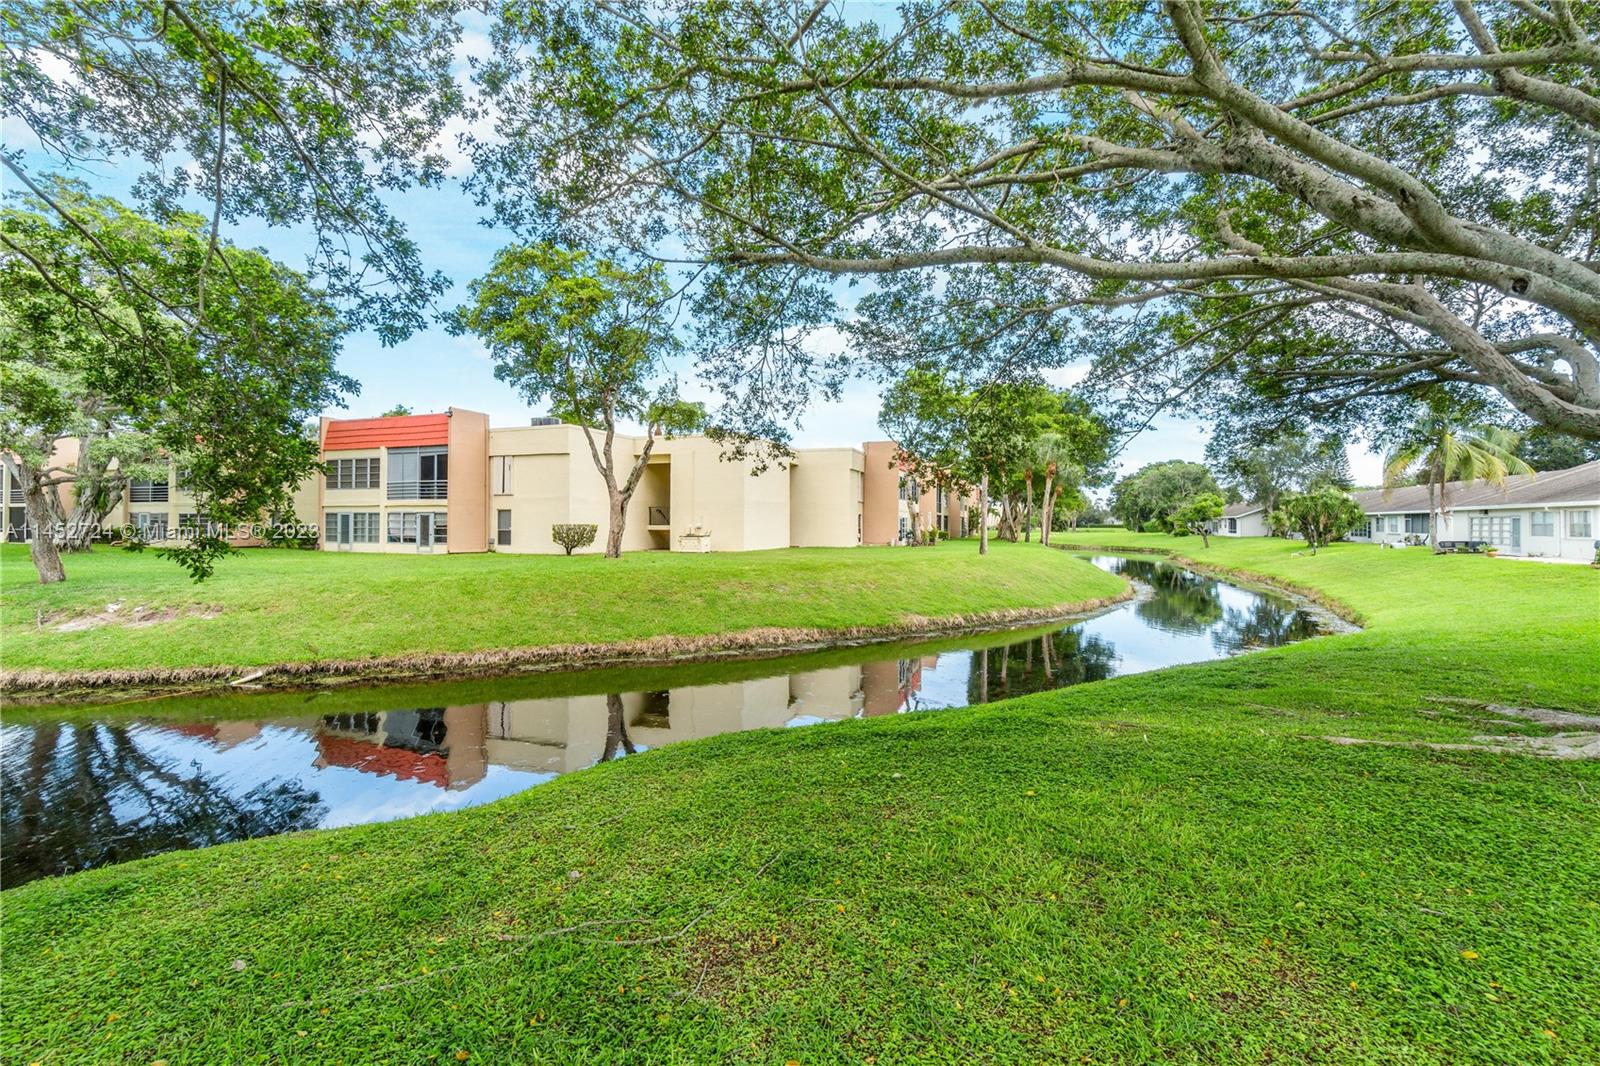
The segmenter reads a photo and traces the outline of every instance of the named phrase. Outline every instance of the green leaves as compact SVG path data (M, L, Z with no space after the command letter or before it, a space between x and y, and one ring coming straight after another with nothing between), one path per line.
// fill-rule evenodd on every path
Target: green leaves
M214 0L164 5L122 0L87 5L41 0L0 26L8 62L0 72L0 94L63 171L72 174L86 159L109 159L128 166L143 211L166 218L195 190L212 199L223 218L251 216L277 223L305 222L315 235L312 268L352 320L392 343L425 325L429 303L445 289L445 278L427 268L379 193L441 178L446 162L436 146L446 121L464 106L450 67L461 28L454 22L457 0L362 0L352 3L239 5ZM162 161L142 176L132 174L135 160ZM51 64L65 62L74 74L58 80Z
M586 425L611 425L618 416L647 423L653 411L676 423L689 415L669 398L652 394L652 381L662 372L664 360L680 347L663 310L670 291L659 263L635 268L583 251L543 243L510 246L497 253L488 273L469 286L470 302L453 310L448 324L453 333L474 333L484 340L495 363L496 376L514 386L532 404L551 403L557 413Z
M8 208L0 219L9 241L0 252L0 275L9 298L0 312L0 339L7 396L1 444L40 472L61 436L83 437L86 451L53 477L97 481L114 456L123 480L176 458L199 511L222 525L254 523L268 510L286 510L290 489L315 469L319 446L302 432L302 425L356 386L335 368L344 325L325 295L302 276L256 252L213 243L205 220L183 213L155 222L109 199L91 197L72 185L52 187L50 214ZM200 540L164 552L203 579L226 549Z

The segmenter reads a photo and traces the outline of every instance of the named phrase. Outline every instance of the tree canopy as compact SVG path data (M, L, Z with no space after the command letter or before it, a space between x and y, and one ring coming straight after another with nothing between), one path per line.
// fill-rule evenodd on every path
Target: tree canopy
M1281 496L1293 491L1308 491L1322 487L1351 488L1352 482L1344 441L1336 436L1313 437L1299 428L1278 432L1261 443L1237 440L1225 432L1214 435L1207 446L1206 455L1231 495L1241 500L1260 504L1269 511L1275 508Z
M390 344L425 326L430 304L448 282L423 266L419 251L383 200L384 192L443 180L448 160L441 138L447 121L465 106L450 65L462 29L454 20L458 0L353 0L349 2L237 4L221 0L111 0L90 4L43 0L7 9L0 19L0 86L9 114L31 133L38 147L26 153L17 142L0 146L0 166L87 241L93 231L73 203L54 195L49 174L87 173L102 160L149 167L133 184L135 209L155 220L203 197L213 253L223 225L251 217L276 226L305 223L314 243L307 268L356 327L371 327ZM88 240L88 253L113 275L134 267L118 246ZM5 232L0 239L11 253L39 260L27 233ZM191 302L204 276L186 293L171 296L173 310Z
M888 18L860 19L826 3L690 7L622 1L505 6L480 83L497 110L497 139L477 144L476 189L503 222L532 227L602 225L649 244L674 231L727 312L718 350L726 380L760 381L795 402L839 368L807 347L807 335L840 316L823 274L872 277L885 296L856 310L881 322L891 308L931 322L976 321L1006 343L986 350L1014 366L1039 358L1041 336L1063 329L1096 358L1099 385L1148 409L1175 403L1209 404L1255 422L1375 417L1387 401L1443 381L1496 392L1531 420L1590 439L1600 436L1600 276L1597 272L1600 35L1589 7L1558 2L1361 5L1036 4L1001 0L920 0Z
M317 468L318 444L301 433L301 424L356 387L335 369L344 323L324 296L301 275L259 253L213 242L205 219L182 213L154 223L115 202L60 184L52 197L71 211L71 222L52 211L7 208L0 215L0 229L26 243L28 254L0 248L0 283L7 295L0 313L0 368L6 400L0 424L0 450L26 493L33 496L78 473L50 467L54 441L94 427L141 434L138 453L121 456L129 461L182 459L186 485L202 511L219 523L257 522L264 510L284 508L291 487ZM225 547L215 538L200 537L172 552L199 577ZM52 517L30 500L30 518L37 524ZM119 265L111 268L99 249L114 248Z
M507 247L496 254L488 274L471 283L468 303L456 309L450 321L451 330L478 334L491 352L497 378L512 384L531 404L550 403L553 414L581 426L593 460L611 495L611 512L606 555L619 556L627 505L643 474L657 434L694 431L706 416L701 405L680 400L675 380L666 375L666 361L680 346L664 308L669 292L660 264L635 267L584 251L539 243ZM646 427L646 445L622 470L614 456L614 438L622 421L633 421Z
M1112 487L1109 511L1131 530L1139 530L1150 524L1165 526L1168 518L1189 500L1202 494L1220 494L1219 488L1209 470L1201 464L1180 460L1172 460L1149 464L1117 481Z

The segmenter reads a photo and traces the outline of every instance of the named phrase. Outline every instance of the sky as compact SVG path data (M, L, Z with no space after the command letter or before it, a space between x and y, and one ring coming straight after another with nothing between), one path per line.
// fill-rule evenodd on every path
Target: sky
M346 406L323 412L331 417L369 417L401 405L421 413L456 407L487 413L491 426L519 425L544 412L527 404L510 386L495 379L488 352L476 338L452 336L437 324L393 347L384 347L373 332L347 335L339 361L340 371L361 384L359 393L346 398ZM437 306L443 312L465 299L467 283L487 270L494 252L512 239L506 231L480 224L482 212L459 185L470 164L455 151L457 125L441 139L447 155L457 156L448 182L437 188L415 188L385 200L419 247L425 268L444 272L454 284ZM846 446L884 437L877 425L879 394L874 383L854 380L837 402L815 402L794 429L793 444L798 447ZM1203 462L1210 427L1197 421L1161 415L1143 433L1126 443L1118 457L1118 477L1151 462L1174 459ZM302 266L308 242L303 230L245 220L224 230L236 245L263 248L270 256L293 266ZM71 172L98 192L129 199L129 189L143 167L142 161L131 161L125 166L103 164L91 170ZM27 149L27 164L35 175L55 168L22 124L11 116L0 116L5 147ZM1377 484L1381 479L1381 461L1357 441L1346 445L1357 484ZM468 24L458 51L458 77L466 78L468 56L487 54L487 41L480 27ZM680 375L685 398L715 402L716 396L694 378L692 367L685 365ZM1080 381L1089 368L1082 362L1049 375L1053 385L1064 386Z

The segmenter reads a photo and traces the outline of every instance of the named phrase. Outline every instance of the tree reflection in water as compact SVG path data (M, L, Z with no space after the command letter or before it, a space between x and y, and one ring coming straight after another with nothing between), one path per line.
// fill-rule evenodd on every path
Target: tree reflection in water
M606 695L607 719L607 731L603 749L598 761L602 763L610 761L616 757L619 746L627 755L635 754L636 748L628 734L622 694L611 693Z
M1140 560L1125 560L1118 572L1146 583L1153 589L1153 595L1140 601L1135 608L1140 619L1157 629L1168 632L1199 634L1205 632L1221 619L1224 613L1219 584L1216 580L1166 564Z
M1274 600L1259 599L1245 609L1229 608L1212 632L1213 643L1219 650L1230 654L1259 648L1272 647L1314 636L1319 631L1316 623L1303 611L1289 604Z
M550 678L548 692L525 680L506 682L509 692L475 682L467 700L453 701L451 686L439 686L430 706L393 707L396 689L339 693L331 713L308 707L293 718L199 720L177 699L163 721L159 704L142 704L137 721L110 710L103 719L31 717L0 726L4 789L0 796L0 880L5 885L147 855L322 825L371 821L495 800L564 773L672 743L722 733L1000 700L1304 639L1319 631L1313 617L1281 598L1225 584L1163 562L1100 556L1094 563L1149 585L1151 594L1052 632L978 638L899 648L864 649L841 660L651 667L622 685L600 673L592 681Z
M140 724L72 724L59 722L12 729L3 764L4 790L18 802L5 804L0 822L0 841L6 885L183 848L191 848L315 827L325 811L318 794L290 778L272 779L237 795L193 766L184 765L150 741L159 731Z
M1109 678L1116 673L1118 654L1113 645L1101 637L1083 634L1077 627L1041 635L1028 641L974 653L972 669L968 682L968 700L973 703L981 703Z

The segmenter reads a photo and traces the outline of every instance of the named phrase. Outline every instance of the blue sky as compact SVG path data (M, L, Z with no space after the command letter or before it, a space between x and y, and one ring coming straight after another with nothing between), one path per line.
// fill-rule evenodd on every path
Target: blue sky
M383 347L374 333L358 333L347 337L340 360L341 371L361 384L360 393L347 399L347 407L324 412L337 417L370 416L402 404L420 413L454 406L485 412L493 425L516 425L543 411L532 409L508 386L495 379L492 364L482 345L474 338L452 336L436 325L391 348ZM425 265L448 275L455 285L438 306L446 310L465 296L466 284L486 270L494 252L510 240L509 233L479 224L481 212L457 182L467 164L461 160L451 180L441 187L416 189L386 199L420 249ZM851 445L883 437L877 426L879 399L874 384L854 381L838 402L815 403L795 430L794 442L799 447ZM1123 448L1119 466L1123 474L1149 462L1177 458L1201 461L1209 433L1206 424L1164 416ZM228 229L227 236L237 244L260 248L288 265L302 265L308 244L304 232L247 220ZM74 172L98 191L124 198L144 164L135 160L125 166L103 165L92 172ZM1374 484L1381 476L1381 463L1358 443L1349 446L1352 470L1359 483ZM459 52L463 75L467 55L487 53L487 42L479 27L469 24ZM7 115L2 119L5 146L17 148L36 144L21 123ZM685 394L694 399L715 399L685 366L681 375ZM37 173L52 169L52 159L30 151L27 164ZM1088 369L1079 365L1055 376L1054 384L1072 384ZM454 150L453 130L443 140ZM838 338L818 338L824 344Z

